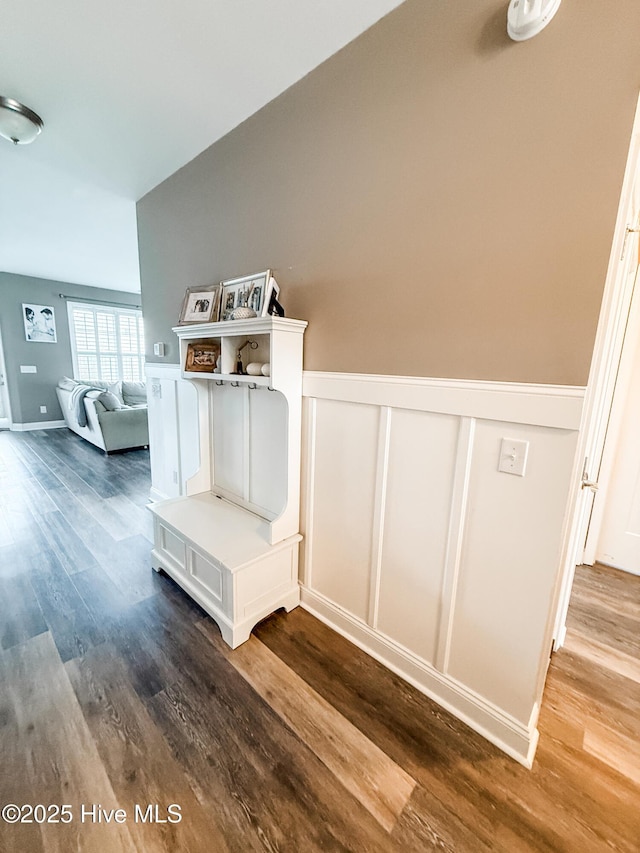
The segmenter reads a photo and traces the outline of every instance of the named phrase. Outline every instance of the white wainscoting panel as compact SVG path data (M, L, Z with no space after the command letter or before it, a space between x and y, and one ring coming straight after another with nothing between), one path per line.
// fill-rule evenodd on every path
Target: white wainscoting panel
M153 500L163 500L184 494L186 481L200 468L198 428L198 398L192 383L182 380L179 365L163 365L148 362L146 369L148 398L149 440L152 486L150 495Z
M178 379L176 386L178 409L178 436L181 482L185 483L195 475L200 467L198 408L197 393L192 383Z
M531 764L537 741L536 726L542 680L550 650L553 599L558 579L563 522L569 495L584 389L500 383L304 373L304 397L302 530L305 534L302 575L302 605L437 700L526 766ZM529 441L528 463L524 477L498 472L502 438Z
M452 490L459 424L459 418L445 415L394 409L389 416L389 439L384 506L380 524L383 530L377 604L372 626L430 663L435 661L440 620L441 600L452 499Z
M341 606L363 620L368 617L376 477L376 467L372 462L377 457L379 418L379 407L322 400L318 400L314 411L315 431L315 462L313 485L315 506L313 522L314 529L312 559L306 561L306 570L312 587L329 599L340 602Z
M457 590L453 607L451 643L446 672L520 720L527 720L535 703L540 655L547 629L546 616L550 611L560 564L562 527L576 443L575 432L537 426L479 420L475 427L465 527ZM497 471L501 441L504 436L530 442L526 473L523 478Z

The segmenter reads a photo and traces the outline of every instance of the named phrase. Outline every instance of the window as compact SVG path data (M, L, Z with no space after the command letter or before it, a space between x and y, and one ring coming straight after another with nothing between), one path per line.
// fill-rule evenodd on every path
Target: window
M144 379L144 337L142 315L140 310L71 302L68 306L74 373L76 379L98 379L106 381L115 381L119 379L134 381Z

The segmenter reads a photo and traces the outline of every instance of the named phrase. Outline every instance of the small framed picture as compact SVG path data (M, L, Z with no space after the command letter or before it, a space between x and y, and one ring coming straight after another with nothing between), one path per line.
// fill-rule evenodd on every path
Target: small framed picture
M53 307L33 304L22 304L23 320L24 324L25 336L27 341L57 343L55 316Z
M179 321L179 325L214 322L218 321L220 308L220 299L222 288L220 284L199 287L187 288L183 302Z
M186 356L185 371L191 372L210 373L216 372L216 367L218 359L220 355L220 343L216 341L208 341L202 343L194 342L188 344Z
M256 316L263 316L267 287L271 274L270 269L256 274L222 282L222 296L220 320L230 320L234 309L242 307L252 309Z
M278 316L284 316L284 312L279 302L280 288L275 279L271 276L268 281L262 313L263 316L267 316L271 315Z

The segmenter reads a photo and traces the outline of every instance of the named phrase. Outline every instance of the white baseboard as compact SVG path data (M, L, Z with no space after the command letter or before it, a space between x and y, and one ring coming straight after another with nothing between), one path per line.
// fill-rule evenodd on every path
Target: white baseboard
M553 651L556 652L564 646L566 639L567 629L565 623L562 627L558 635L554 640Z
M153 503L170 499L170 497L152 486L149 493L149 499Z
M24 423L13 423L10 428L13 431L25 431L44 430L65 428L66 425L64 420L57 420L55 421L48 421Z
M536 727L537 713L533 714L528 727L524 725L449 676L443 674L384 637L318 594L301 585L301 605L319 619L463 721L471 728L528 769L532 767L538 736Z

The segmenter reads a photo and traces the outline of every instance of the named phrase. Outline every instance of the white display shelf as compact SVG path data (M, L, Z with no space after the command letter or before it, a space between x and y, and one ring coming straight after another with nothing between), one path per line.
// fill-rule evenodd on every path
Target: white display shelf
M173 329L180 341L180 361L184 378L214 381L236 382L286 390L292 378L297 378L296 362L300 363L299 378L301 384L301 354L291 362L291 346L295 351L307 325L305 321L286 318L262 317L244 320L182 326ZM221 373L190 371L185 370L188 343L217 341L221 348ZM251 362L270 363L270 376L251 376L235 373L237 351L248 341L255 341L258 345L257 350L246 347L243 351L244 366Z

